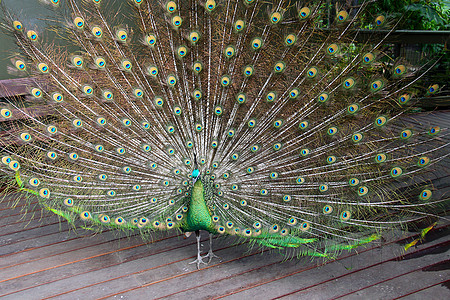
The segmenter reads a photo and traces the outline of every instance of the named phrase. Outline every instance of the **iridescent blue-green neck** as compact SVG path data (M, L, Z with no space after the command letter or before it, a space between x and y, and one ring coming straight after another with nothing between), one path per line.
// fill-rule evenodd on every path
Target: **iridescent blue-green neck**
M186 220L182 227L183 231L188 231L205 230L211 232L215 232L214 226L209 209L206 205L204 198L204 186L199 178L194 184L192 191Z
M196 179L200 174L200 171L198 169L194 169L192 172L192 178Z

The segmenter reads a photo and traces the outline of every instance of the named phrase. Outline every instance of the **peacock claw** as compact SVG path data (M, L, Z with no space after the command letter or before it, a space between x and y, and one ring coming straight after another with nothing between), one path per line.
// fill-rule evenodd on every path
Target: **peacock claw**
M201 258L209 258L208 263L209 264L212 260L214 258L218 258L220 261L220 257L216 255L210 250L206 255Z
M200 269L200 264L202 263L206 265L209 264L205 262L204 263L203 258L205 258L200 255L198 255L196 260L193 261L188 264L195 264L196 262L197 266L197 269Z
M192 262L188 263L191 264L197 263L197 268L200 269L200 265L201 263L205 264L209 264L213 258L219 258L220 260L220 257L214 254L212 250L212 234L210 234L209 239L210 248L208 252L205 256L201 256L201 252L200 235L200 231L195 231L197 243L197 251L198 249L197 255L197 259ZM205 258L209 258L209 259L207 263L202 260Z

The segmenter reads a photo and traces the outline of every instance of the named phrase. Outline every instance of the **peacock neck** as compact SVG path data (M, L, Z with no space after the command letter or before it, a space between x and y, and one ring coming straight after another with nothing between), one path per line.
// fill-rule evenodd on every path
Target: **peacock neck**
M210 232L214 232L214 228L210 212L205 202L204 195L204 187L201 180L197 180L194 185L192 190L187 216L186 224L187 225L183 226L184 231L206 230Z

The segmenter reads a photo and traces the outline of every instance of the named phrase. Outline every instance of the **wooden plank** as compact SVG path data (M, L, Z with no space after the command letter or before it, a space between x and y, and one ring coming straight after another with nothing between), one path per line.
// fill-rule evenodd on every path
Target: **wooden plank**
M25 95L29 94L28 88L31 86L35 86L36 85L35 80L34 78L27 77L25 78L18 78L12 79L0 80L0 98L15 96Z
M5 294L10 292L19 290L18 293L14 293L14 297L25 297L30 294L39 295L39 298L44 297L50 293L55 294L66 291L69 287L74 290L80 282L83 286L93 282L104 280L106 276L118 276L115 270L127 270L126 262L130 262L135 268L142 268L148 266L148 263L143 263L150 255L152 258L151 262L156 265L161 263L160 257L162 252L164 254L168 244L164 243L158 244L164 248L160 249L154 246L156 252L150 251L146 245L143 245L141 239L129 239L137 245L119 243L115 241L95 247L71 252L67 254L59 255L46 262L45 260L39 263L47 263L47 269L42 268L39 272L22 276L19 280L11 279L6 282L8 289ZM125 252L126 259L117 254ZM120 248L115 249L113 248L121 244ZM29 290L19 291L28 287ZM74 279L73 277L79 275L79 277ZM45 289L39 288L45 285ZM48 266L49 262L53 265ZM173 244L170 240L169 244ZM70 281L71 285L67 285Z
M440 31L418 30L395 30L384 40L388 43L401 44L440 44L447 45L450 40L450 31L446 30ZM374 37L377 36L380 40L386 36L389 32L389 30L366 30L362 29L358 31L357 41L362 42L374 42Z
M10 254L11 266L2 265L0 269L0 295L4 295L6 299L42 298L56 296L60 299L89 298L109 296L114 297L174 298L187 297L201 298L216 297L229 294L230 298L252 297L257 294L262 299L284 295L294 291L293 298L303 298L303 292L294 292L303 286L308 295L316 297L324 290L350 292L386 279L379 274L388 273L394 268L390 264L397 264L397 269L407 271L418 263L430 264L428 260L423 261L421 257L416 257L408 262L402 261L396 262L384 255L390 252L397 255L401 245L393 243L382 246L376 243L367 248L358 249L359 255L354 252L345 254L337 260L317 268L317 261L312 261L308 258L283 262L283 256L277 252L261 254L258 250L248 251L247 246L230 244L230 239L215 239L215 248L222 261L216 260L207 267L197 270L195 266L187 263L194 258L196 250L195 238L183 239L178 235L156 234L154 243L145 246L139 237L118 240L112 232L107 232L88 238L76 238L72 232L59 233L59 228L52 228L52 233L48 236L45 227L35 238L46 242L36 242L40 245L27 251ZM21 244L23 234L14 234L15 241L11 241L10 246ZM430 245L442 243L439 238L427 244L418 246L419 252ZM426 284L435 285L437 277L432 275L433 280ZM32 227L40 220L32 220ZM207 238L202 242L207 249ZM24 244L35 241L29 238ZM347 290L338 289L343 286L347 286ZM414 279L407 280L421 280L420 276ZM422 271L410 273L421 274ZM433 257L429 254L426 259ZM24 235L30 237L28 232Z
M205 267L199 271L196 266L188 264L195 258L196 244L193 239L189 244L173 249L168 249L158 254L154 257L150 257L146 258L145 268L139 265L132 269L133 273L122 273L123 276L110 278L99 282L93 286L87 286L87 288L74 290L71 293L62 295L62 299L73 299L73 297L88 297L99 298L118 293L120 298L124 291L131 289L140 289L143 284L152 283L156 285L146 290L145 298L152 299L165 293L170 293L181 288L171 279L183 278L183 281L192 285L200 279L198 275L203 274L202 278L207 278L210 280L220 277L223 271L230 272L228 268L223 266L228 263L240 260L247 249L245 245L237 246L230 246L218 251L218 254L225 256L232 257L232 261L214 262L208 267ZM164 291L155 286L163 284ZM235 270L239 268L238 265L234 265ZM169 285L169 289L165 288L167 282ZM125 266L125 270L130 270L130 268ZM210 269L209 273L204 273ZM222 268L218 267L222 265Z
M394 44L439 44L448 45L450 38L450 31L446 30L433 31L429 30L397 30L393 31L387 30L359 29L350 29L351 33L355 38L355 42L374 44L382 40L383 40L385 44L389 43ZM338 31L333 28L321 28L317 30L316 28L318 36L328 35L332 31ZM312 39L314 42L314 37Z
M292 293L280 298L283 299L294 299L300 296L305 298L312 297L319 294L327 299L364 299L371 298L376 292L379 298L393 298L404 294L418 285L410 285L404 281L399 287L400 291L394 292L391 288L385 288L395 286L395 282L402 278L413 278L416 280L423 281L424 274L420 274L424 265L428 266L441 262L440 260L445 259L445 254L440 257L426 256L425 258L408 261L402 260L400 256L374 264L369 264L365 261L362 268L358 268L328 280L315 286ZM379 287L371 292L364 292L371 285ZM387 291L385 295L379 292L379 289ZM428 282L433 284L437 278ZM445 246L437 243L437 247ZM423 248L415 251L422 252Z
M67 231L69 232L62 232L45 236L39 238L40 243L31 248L28 242L26 248L20 249L19 243L14 244L15 249L19 248L20 250L9 253L0 257L7 257L7 261L0 262L0 270L3 269L18 265L32 262L53 256L58 255L75 250L91 247L96 247L100 243L107 243L104 241L100 241L97 243L89 239L96 235L92 233L82 234L84 232ZM107 233L105 232L101 234L106 237ZM117 238L114 242L119 242Z
M395 258L393 248L398 250L399 245L392 243L388 245L379 246L365 251L360 251L359 256L355 253L345 254L336 261L330 262L321 267L317 267L317 262L312 262L307 258L281 263L281 259L267 264L262 263L262 267L254 269L250 268L257 262L250 263L247 271L217 280L209 280L212 274L199 275L195 276L195 283L186 278L168 282L146 283L139 288L120 294L120 296L132 298L143 297L155 298L155 291L168 291L172 285L184 288L182 293L171 294L171 298L197 297L194 295L201 295L205 298L218 298L228 294L225 298L236 299L247 299L257 295L263 299L270 299L284 295L290 291L294 291L303 286L308 287L331 278L333 283L336 276L350 272L347 268L356 269L360 265L377 263L381 259L390 259ZM387 257L380 257L380 251L385 255L392 255ZM117 293L109 298L120 297ZM166 298L167 294L161 294L158 296ZM266 257L259 262L266 262ZM334 288L341 285L333 284ZM220 275L226 273L219 271ZM295 295L296 299L301 295ZM306 300L312 297L305 297Z
M0 80L0 98L5 98L17 96L22 96L30 94L29 89L35 87L39 87L45 90L49 90L51 87L49 82L45 76L39 76L37 77L27 77L10 79Z
M449 299L450 279L444 279L449 277L448 272L443 276L444 280L441 282L434 283L433 285L429 286L426 288L415 291L413 294L405 295L400 299L418 300L429 299Z
M11 117L6 119L6 118L1 117L0 122L12 121L21 120L25 120L29 119L29 116L34 116L32 117L37 118L47 116L55 113L54 106L49 104L47 105L37 105L29 107L18 109L10 109L11 111ZM4 131L3 135L5 136L14 132L15 131Z
M449 276L448 270L442 270L425 274L423 271L424 267L422 267L426 260L433 262L433 257L428 257L425 259L421 259L420 261L416 262L418 266L413 270L405 272L394 277L391 277L367 288L359 291L350 295L346 295L344 299L366 299L371 297L376 294L381 299L395 299L402 298L406 296L411 296L429 287L442 284ZM450 293L447 289L446 295L441 299L449 299ZM397 270L400 266L393 266L393 270ZM388 273L387 270L391 271L391 269L385 269L383 273ZM438 299L434 297L427 299ZM418 298L422 300L427 298Z

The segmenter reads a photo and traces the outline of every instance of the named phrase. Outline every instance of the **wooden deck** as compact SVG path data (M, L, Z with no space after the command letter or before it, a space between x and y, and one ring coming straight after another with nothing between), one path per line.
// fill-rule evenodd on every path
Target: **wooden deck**
M343 253L337 260L318 265L319 261L306 258L284 261L282 253L248 249L247 245L232 243L231 239L214 238L214 249L220 257L201 269L189 264L195 257L196 245L194 236L187 238L175 231L155 235L153 241L146 243L138 236L126 237L107 232L95 235L87 231L74 232L65 222L60 222L57 217L36 207L29 208L27 216L23 217L23 202L13 209L9 208L10 202L5 200L0 206L0 299L93 299L97 298L120 299L155 299L159 298L182 299L248 299L255 296L259 299L281 298L286 299L390 299L403 297L407 299L450 299L450 253L449 222L442 221L426 237L424 242L402 254L402 245L411 241L417 233L406 233L399 238L386 240L358 249L358 252ZM205 234L203 245L207 250L208 242Z

